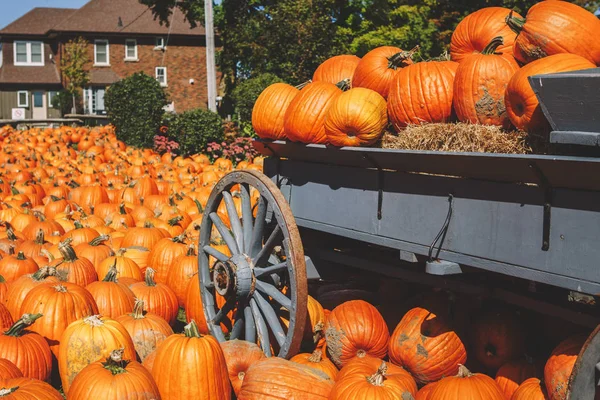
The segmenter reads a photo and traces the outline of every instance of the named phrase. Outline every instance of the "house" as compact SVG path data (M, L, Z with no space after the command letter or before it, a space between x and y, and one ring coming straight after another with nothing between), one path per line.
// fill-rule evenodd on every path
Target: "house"
M68 41L81 36L88 41L89 71L90 82L84 89L82 95L84 114L106 114L104 96L108 86L133 73L141 71L156 78L166 90L171 101L169 108L177 112L207 106L205 30L201 25L193 29L178 9L172 14L169 26L162 25L154 18L150 9L136 0L91 0L79 9L49 8L35 8L0 31L0 119L15 119L14 111L27 119L40 119L61 117L59 111L52 107L52 98L67 84L58 67Z

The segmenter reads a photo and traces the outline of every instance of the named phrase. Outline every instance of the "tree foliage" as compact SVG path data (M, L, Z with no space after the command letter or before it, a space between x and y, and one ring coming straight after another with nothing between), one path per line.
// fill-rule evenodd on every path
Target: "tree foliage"
M105 94L105 102L109 119L115 125L118 138L128 144L139 147L152 147L154 137L157 132L163 118L164 108L167 104L167 97L163 89L154 77L139 72L111 85Z
M89 62L89 58L87 53L88 41L82 37L78 37L73 40L69 40L65 46L64 52L60 60L60 70L67 80L67 91L71 94L73 103L72 104L74 112L76 108L76 95L89 81L89 72L86 66Z
M169 135L179 146L177 153L186 156L200 152L205 152L208 143L213 142L222 142L224 138L223 122L218 114L206 109L194 109L183 113L177 116L171 124L169 131Z

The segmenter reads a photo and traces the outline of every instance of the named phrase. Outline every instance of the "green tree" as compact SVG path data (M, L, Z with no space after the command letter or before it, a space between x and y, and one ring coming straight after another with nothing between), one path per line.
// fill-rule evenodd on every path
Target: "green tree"
M178 153L184 156L188 156L200 152L205 151L208 143L213 142L222 142L224 139L224 132L222 119L218 114L206 109L193 109L185 112L177 116L173 122L169 130L169 136L179 144Z
M89 72L86 67L89 61L87 51L88 41L81 37L79 37L74 40L69 40L65 46L65 49L60 61L60 69L62 73L66 78L67 82L67 91L72 95L72 113L76 113L76 95L89 81Z
M139 72L111 85L105 94L105 102L109 119L115 126L118 138L128 144L139 147L152 147L154 137L157 132L163 118L164 108L168 103L166 94L156 79L142 72Z

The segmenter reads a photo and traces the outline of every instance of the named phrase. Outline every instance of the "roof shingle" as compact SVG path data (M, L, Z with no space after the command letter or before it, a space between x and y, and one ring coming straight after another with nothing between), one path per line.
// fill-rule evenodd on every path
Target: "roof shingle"
M0 71L0 84L4 83L17 84L61 84L60 75L57 66L48 56L52 53L49 44L44 44L44 66L15 66L13 60L13 43L6 43L3 48L4 62Z
M64 20L78 9L62 8L45 8L41 7L33 9L21 17L0 30L1 35L17 34L18 35L45 35L51 28Z

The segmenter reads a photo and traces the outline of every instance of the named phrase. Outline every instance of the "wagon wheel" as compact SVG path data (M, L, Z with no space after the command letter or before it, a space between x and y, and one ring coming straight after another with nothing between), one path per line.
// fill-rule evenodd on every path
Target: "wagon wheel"
M567 399L574 400L585 399L596 400L600 399L600 324L590 335L584 344L579 354L570 377L567 395Z
M220 341L242 339L259 344L268 357L276 353L279 357L288 358L298 353L303 335L307 311L307 285L304 252L297 226L289 205L275 184L263 174L255 171L234 171L222 178L213 189L204 210L198 251L200 288L206 320L211 334ZM215 235L226 245L232 256L226 255L214 246ZM222 200L226 207L227 213L217 212ZM239 216L233 196L238 198ZM254 194L258 199L253 202ZM233 312L233 318L227 318Z

